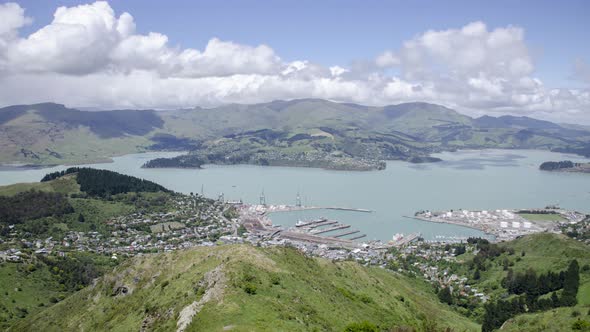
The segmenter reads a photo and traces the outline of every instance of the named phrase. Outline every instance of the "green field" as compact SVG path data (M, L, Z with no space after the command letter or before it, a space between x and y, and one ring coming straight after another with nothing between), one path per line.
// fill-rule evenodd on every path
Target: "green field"
M56 192L65 194L78 193L80 192L80 186L76 182L76 180L74 176L69 175L55 180L47 182L25 183L20 183L12 185L4 186L0 186L0 196L11 196L24 191L33 190L49 192Z

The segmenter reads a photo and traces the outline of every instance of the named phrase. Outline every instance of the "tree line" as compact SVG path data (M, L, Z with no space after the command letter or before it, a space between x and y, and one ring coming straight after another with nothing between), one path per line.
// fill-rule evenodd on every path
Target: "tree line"
M505 321L521 313L541 311L564 306L573 306L577 304L577 296L579 285L579 266L577 260L572 260L566 270L559 273L551 272L537 276L534 270L530 269L524 274L518 274L510 273L502 282L511 294L524 294L515 297L510 300L500 300L486 304L484 308L485 310L482 326L482 332L488 332L501 327ZM548 292L552 292L549 298L539 298L539 296L550 293ZM562 289L560 297L556 291Z
M558 273L550 271L545 274L542 274L538 276L535 270L530 268L524 273L519 272L515 274L512 269L508 269L507 275L501 282L502 286L511 294L518 294L516 295L526 294L530 296L538 296L544 294L563 288L565 279L565 270Z
M50 181L68 174L77 173L76 180L80 186L80 190L92 196L107 197L111 195L115 195L120 193L135 192L169 192L171 191L160 185L150 181L126 175L111 171L88 168L80 168L74 167L63 171L50 173L44 176L41 182Z
M13 196L0 196L0 224L19 224L31 219L35 219L52 216L61 216L70 213L74 211L68 200L63 194L30 190L19 193ZM7 231L3 226L2 232Z
M51 273L56 280L68 291L76 291L92 283L93 280L99 277L112 268L117 265L117 262L112 260L107 256L98 255L90 253L72 253L66 257L46 256L37 256L39 260L48 266Z
M503 253L507 252L511 255L515 254L514 253L514 249L502 247L490 242L486 239L478 238L468 238L467 243L477 246L478 252L474 257L469 263L469 270L475 268L476 272L482 271L486 271L486 259L492 259L498 257Z

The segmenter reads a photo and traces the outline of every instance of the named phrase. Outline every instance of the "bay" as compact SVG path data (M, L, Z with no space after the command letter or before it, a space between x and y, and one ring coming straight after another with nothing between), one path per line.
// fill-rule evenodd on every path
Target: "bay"
M162 152L135 154L116 157L112 163L82 165L96 168L107 169L157 182L173 190L185 193L200 193L202 188L206 196L216 199L221 192L227 200L242 200L248 203L258 203L260 195L264 191L267 204L295 204L298 192L304 205L345 207L368 209L374 212L368 213L327 210L317 210L275 213L270 216L274 223L287 226L294 225L297 221L324 217L352 225L369 239L390 240L393 234L421 232L425 239L458 238L483 235L479 231L459 226L430 223L403 217L412 216L418 210L481 209L503 209L544 207L551 204L559 204L562 208L590 212L590 174L546 172L538 170L539 163L550 160L569 160L586 163L588 159L577 156L544 151L524 150L468 150L455 152L447 152L435 155L445 161L432 164L412 164L390 160L385 171L355 172L289 167L269 167L245 165L225 166L207 165L202 169L143 169L140 165L153 158L174 156L179 153ZM42 169L27 169L4 167L0 169L0 185L39 181L46 173L67 168L62 166Z

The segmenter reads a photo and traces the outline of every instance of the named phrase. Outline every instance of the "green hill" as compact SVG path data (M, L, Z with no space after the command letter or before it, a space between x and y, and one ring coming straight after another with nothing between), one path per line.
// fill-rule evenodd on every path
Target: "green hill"
M459 256L459 263L452 268L454 273L468 277L470 286L490 296L489 303L493 304L503 300L502 308L510 311L510 301L518 299L526 302L525 314L512 314L500 320L507 326L513 326L510 330L531 331L558 331L560 324L565 324L569 328L573 321L590 311L590 247L583 243L559 234L541 233L526 236L512 241L488 246L481 246L475 257L472 252ZM549 280L543 276L552 273L556 276L566 271L573 260L576 260L579 267L579 285L573 303L565 303L565 290L560 288L555 291L547 290ZM488 312L482 316L484 323ZM520 286L514 286L516 282L520 282ZM518 312L515 308L511 313Z
M538 273L544 273L550 271L561 271L566 269L571 260L576 259L581 267L586 265L590 266L590 247L583 243L559 234L541 233L527 236L508 242L500 244L500 247L513 250L514 254L507 252L491 259L486 259L484 263L485 269L480 271L480 280L473 280L473 285L483 290L487 293L500 297L505 290L501 286L501 280L506 276L507 272L504 266L507 260L510 269L517 273L525 273L530 267ZM582 271L578 296L578 305L590 306L590 271ZM470 271L463 273L469 275L477 268L473 266ZM468 269L468 265L463 265L462 269Z
M366 321L383 329L398 327L413 327L423 331L434 331L436 327L452 327L456 331L474 331L479 329L478 325L455 313L447 306L439 303L429 286L418 279L409 279L383 269L363 267L353 262L333 262L323 259L308 258L294 249L278 247L265 249L244 245L236 245L178 251L170 253L139 256L129 260L101 279L93 286L84 289L54 306L15 325L11 330L63 331L68 330L121 331L153 330L168 331L185 326L187 331L311 331L315 330L342 331L348 324Z
M559 308L550 310L545 312L530 314L524 314L516 317L506 322L501 329L503 331L517 332L524 331L552 332L569 331L590 331L590 312L588 308L572 307L574 308Z
M18 320L25 320L42 310L53 305L92 283L95 279L126 259L128 246L135 244L138 252L164 251L164 245L159 244L160 239L167 241L170 236L152 231L151 226L159 226L163 233L166 224L169 231L180 228L201 226L208 227L210 239L221 236L216 221L220 220L225 207L201 196L176 194L155 183L110 171L85 168L71 168L65 171L48 174L40 183L24 183L0 187L0 330L4 330ZM153 221L149 226L144 223L146 219Z
M151 150L202 150L209 155L205 161L216 163L218 154L246 148L264 156L247 160L240 156L236 162L256 163L277 156L276 165L295 158L301 153L318 154L314 158L324 161L312 166L322 167L330 157L387 160L411 160L415 157L424 157L433 152L466 148L517 148L550 149L587 155L590 144L590 131L580 127L565 126L529 118L506 116L496 118L488 116L475 119L440 105L424 103L409 103L379 107L340 103L317 99L301 99L248 105L231 104L209 109L200 108L162 111L142 110L123 110L90 112L67 108L62 105L49 103L11 106L0 109L0 162L46 165L102 161L116 155ZM273 131L282 135L273 141L245 134L262 130Z
M15 248L22 251L19 262L0 262L0 327L15 331L110 330L114 331L155 330L167 331L182 327L187 331L208 330L261 331L342 331L352 324L363 324L385 330L439 331L448 327L456 331L478 331L487 306L478 301L465 304L458 298L450 299L450 305L441 303L433 287L420 277L376 267L365 267L353 261L336 262L319 258L311 258L290 247L257 247L249 245L222 245L156 253L148 250L131 258L114 260L107 254L99 254L64 246L60 242L69 231L101 234L106 244L121 235L119 226L105 224L107 220L132 214L159 216L178 213L181 205L189 209L176 215L181 221L211 209L212 202L202 199L193 210L192 203L198 198L173 194L138 179L122 177L107 171L87 171L85 177L117 180L101 182L100 186L123 183L160 192L122 192L104 197L86 190L79 182L80 169L47 175L45 182L0 187L0 201L4 205L0 219L0 251ZM575 258L580 267L577 303L571 307L550 308L513 316L504 323L505 329L526 331L557 330L585 324L590 308L590 246L558 234L541 233L498 244L486 244L459 256L457 262L438 262L451 273L468 277L468 284L489 296L489 304L526 296L509 292L503 281L511 271L514 275L528 273L532 268L537 276L565 271ZM52 254L35 253L34 244L51 241L57 247ZM34 211L18 208L38 204L30 200L56 204L56 208ZM146 227L133 228L130 234L158 236ZM214 225L196 219L187 226ZM548 300L553 294L539 292L538 299ZM554 293L564 299L565 285ZM223 207L219 206L216 213L222 213Z
M67 257L41 256L34 255L31 250L23 250L24 254L21 256L27 260L21 263L5 262L0 262L0 321L0 330L5 330L16 321L26 319L64 299L77 291L81 288L91 283L93 279L112 269L118 263L107 256L92 253L70 252Z

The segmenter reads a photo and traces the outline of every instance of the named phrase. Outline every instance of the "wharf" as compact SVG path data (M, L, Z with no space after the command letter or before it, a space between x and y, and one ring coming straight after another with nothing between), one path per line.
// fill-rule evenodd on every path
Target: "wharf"
M310 226L316 224L322 223L328 221L328 219L324 218L319 218L321 219L314 220L307 222L296 224L295 227L303 227Z
M321 234L333 231L343 229L352 227L349 225L341 224L336 226L335 226L325 229L317 231L312 232L312 234L318 235L316 234Z
M330 246L347 248L351 249L358 248L359 244L351 240L343 239L339 239L330 237L318 236L306 233L297 232L291 231L285 231L280 233L280 237L283 238L311 243L320 244L324 244Z
M353 230L351 231L347 231L343 232L333 235L332 236L332 237L337 238L353 234L359 233L361 231L357 230Z
M331 225L338 224L338 221L331 220L327 220L327 221L322 222L314 224L314 225L309 226L310 229L314 229L319 227Z
M323 209L334 210L350 211L355 212L371 213L373 212L372 210L355 208L337 207L326 207Z

